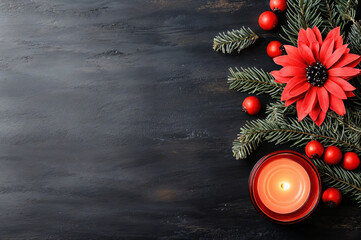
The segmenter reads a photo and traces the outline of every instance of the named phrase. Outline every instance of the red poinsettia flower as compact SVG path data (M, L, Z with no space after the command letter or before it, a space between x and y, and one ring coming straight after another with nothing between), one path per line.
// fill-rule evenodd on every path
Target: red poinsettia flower
M355 54L351 54L347 44L343 44L343 37L340 33L340 27L336 28L330 31L324 41L318 28L300 29L298 40L298 47L287 45L283 46L288 54L274 58L275 63L284 67L280 70L271 72L277 83L286 83L281 99L287 107L296 101L298 120L300 121L308 115L319 127L325 119L328 108L343 116L346 112L343 100L355 96L352 92L355 88L348 81L352 78L360 74L361 70L355 68L361 60L360 56Z

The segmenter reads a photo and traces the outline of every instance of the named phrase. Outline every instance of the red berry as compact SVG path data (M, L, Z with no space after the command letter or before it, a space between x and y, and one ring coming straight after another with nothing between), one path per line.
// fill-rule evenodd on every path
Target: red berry
M272 11L277 12L282 12L286 10L287 6L287 1L285 0L271 0L270 3L270 9L271 7Z
M277 17L274 13L270 11L265 11L267 12L263 12L259 17L258 24L259 22L260 27L264 30L271 30L275 28L278 23L278 21Z
M319 142L315 140L313 140L308 143L305 148L306 155L310 158L315 159L317 159L321 157L324 151L324 149L323 145Z
M335 165L339 163L342 159L342 153L340 149L338 147L334 146L330 146L328 147L327 147L324 153L324 159L327 164L331 165Z
M250 96L243 100L242 107L243 111L244 111L251 115L255 115L256 114L260 111L261 107L261 103L257 97L253 96Z
M325 204L329 207L332 208L337 206L341 203L342 199L342 196L339 190L335 188L329 188L325 190L322 196L322 199Z
M279 56L283 54L283 46L281 42L277 41L272 41L268 44L267 48L267 52L268 56L270 56L272 58Z
M360 164L360 160L357 154L353 152L348 152L344 154L344 157L342 165L346 170L355 170Z

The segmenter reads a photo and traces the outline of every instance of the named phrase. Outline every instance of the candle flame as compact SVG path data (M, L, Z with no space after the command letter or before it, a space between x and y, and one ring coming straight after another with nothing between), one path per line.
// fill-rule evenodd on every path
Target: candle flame
M284 190L288 190L290 188L290 184L287 182L281 184L281 188Z

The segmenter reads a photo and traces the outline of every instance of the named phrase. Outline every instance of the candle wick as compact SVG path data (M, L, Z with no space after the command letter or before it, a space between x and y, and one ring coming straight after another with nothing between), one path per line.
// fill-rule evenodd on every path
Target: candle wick
M282 182L281 187L283 190L288 190L290 188L290 184L286 182L287 183L283 183Z

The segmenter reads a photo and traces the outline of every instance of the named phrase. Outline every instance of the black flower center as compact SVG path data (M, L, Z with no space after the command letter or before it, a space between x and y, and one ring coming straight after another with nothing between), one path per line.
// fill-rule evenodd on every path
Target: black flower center
M323 86L327 79L328 79L328 75L326 67L321 63L320 62L316 62L316 63L309 65L306 69L306 73L307 81L313 85L319 87Z

